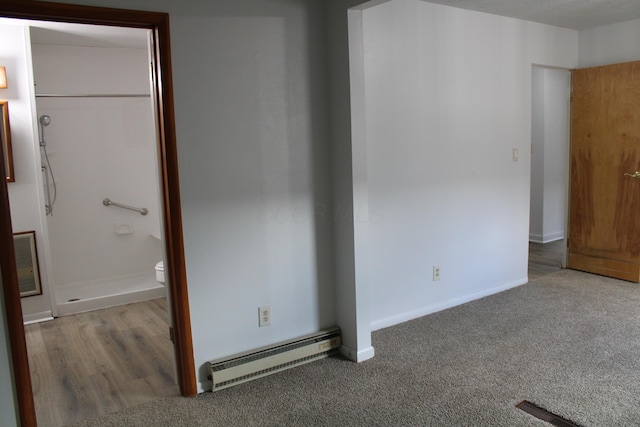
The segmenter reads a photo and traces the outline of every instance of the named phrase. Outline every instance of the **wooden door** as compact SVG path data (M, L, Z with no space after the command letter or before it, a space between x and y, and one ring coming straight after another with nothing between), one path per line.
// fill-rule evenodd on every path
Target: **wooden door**
M636 282L640 281L640 171L640 133L640 62L634 62L574 70L572 78L571 159L568 267L575 269Z

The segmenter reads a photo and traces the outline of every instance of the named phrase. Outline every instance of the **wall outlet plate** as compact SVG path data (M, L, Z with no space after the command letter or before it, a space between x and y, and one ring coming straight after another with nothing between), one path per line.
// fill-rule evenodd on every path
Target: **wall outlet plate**
M259 314L259 327L261 327L270 326L271 322L271 315L270 306L261 306L258 308Z
M437 281L440 280L440 266L438 265L434 265L433 268L433 281Z

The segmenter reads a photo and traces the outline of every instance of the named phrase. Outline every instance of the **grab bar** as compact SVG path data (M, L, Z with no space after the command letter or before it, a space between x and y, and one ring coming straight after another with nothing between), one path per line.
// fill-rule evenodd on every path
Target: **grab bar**
M145 208L137 208L119 203L111 201L108 197L103 200L103 205L106 206L111 206L111 205L130 210L138 212L143 216L148 214L148 210Z

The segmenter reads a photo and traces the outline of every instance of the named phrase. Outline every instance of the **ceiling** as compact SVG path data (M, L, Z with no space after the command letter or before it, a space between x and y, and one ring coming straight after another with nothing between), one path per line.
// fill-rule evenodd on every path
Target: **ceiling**
M591 28L640 18L640 0L424 0L429 2L466 9L538 22L550 25L579 30Z
M550 25L579 30L601 26L640 18L640 0L422 0L433 3L538 22ZM148 45L148 30L128 28L35 21L31 21L32 31L31 35L33 43L81 46L106 47L121 47L146 49Z
M66 23L60 22L28 20L27 22L30 28L31 40L34 44L100 47L132 48L139 49L148 49L149 43L150 30L146 29ZM18 19L0 18L0 24L7 25L23 25L25 21Z
M149 30L137 28L129 28L52 22L30 21L32 43L39 44L77 46L129 48L147 49L149 44L148 39Z

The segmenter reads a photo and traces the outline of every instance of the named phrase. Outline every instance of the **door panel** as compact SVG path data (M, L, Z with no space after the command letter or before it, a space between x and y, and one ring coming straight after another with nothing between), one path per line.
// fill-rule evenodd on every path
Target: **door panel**
M575 70L572 77L571 162L568 267L575 269L636 282L640 281L640 179L629 176L640 170L640 61L606 66Z

